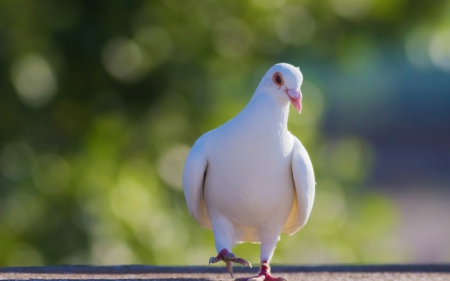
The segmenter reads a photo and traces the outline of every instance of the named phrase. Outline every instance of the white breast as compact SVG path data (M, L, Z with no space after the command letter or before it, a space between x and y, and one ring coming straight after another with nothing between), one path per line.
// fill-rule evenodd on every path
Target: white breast
M253 123L240 122L234 120L208 134L207 143L212 144L207 148L208 164L204 188L206 205L212 222L216 216L224 216L237 226L248 227L257 229L269 225L275 228L282 228L293 206L295 191L290 165L293 142L287 130L281 134L274 134L273 129L266 127L255 128Z

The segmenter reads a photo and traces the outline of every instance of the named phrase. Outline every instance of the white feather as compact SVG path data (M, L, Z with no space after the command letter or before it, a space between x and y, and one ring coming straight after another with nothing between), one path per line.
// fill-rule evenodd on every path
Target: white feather
M315 185L312 164L304 147L287 129L287 122L289 111L289 102L288 97L272 86L271 72L279 71L283 74L286 87L299 89L303 78L298 69L286 64L278 64L271 68L263 78L248 105L234 118L218 128L203 135L194 145L187 159L183 174L183 183L184 191L190 213L204 228L213 229L217 251L226 248L230 250L234 244L242 242L262 242L261 258L270 259L281 232L292 234L304 226L310 214L314 198Z

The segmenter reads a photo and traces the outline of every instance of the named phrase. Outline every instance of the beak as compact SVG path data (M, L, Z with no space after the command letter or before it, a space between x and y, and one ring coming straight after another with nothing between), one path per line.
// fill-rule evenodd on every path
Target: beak
M287 89L286 91L289 98L291 102L295 108L298 112L299 113L301 113L302 107L301 101L302 97L301 93L299 90L291 89Z

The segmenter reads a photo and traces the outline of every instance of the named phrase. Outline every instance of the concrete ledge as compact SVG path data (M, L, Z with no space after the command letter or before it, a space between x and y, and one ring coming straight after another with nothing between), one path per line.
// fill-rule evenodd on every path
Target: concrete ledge
M162 266L140 265L99 266L75 265L60 265L56 266L38 266L16 267L0 267L0 273L65 273L69 274L73 273L96 274L120 274L153 273L222 273L226 272L225 266ZM389 264L383 265L328 265L306 266L284 265L271 265L272 272L284 272L289 273L302 272L306 273L313 272L328 272L332 273L345 272L401 272L445 273L450 273L450 264ZM255 272L255 268L251 268L239 266L234 266L234 272L239 273L251 273Z
M61 265L61 266L27 267L0 267L0 280L75 280L231 280L224 266L158 266L136 265L110 266ZM407 280L450 280L450 264L432 264L426 265L330 265L308 266L294 266L276 265L272 266L272 271L275 276L281 276L291 280ZM235 277L248 277L256 274L258 269L234 266Z

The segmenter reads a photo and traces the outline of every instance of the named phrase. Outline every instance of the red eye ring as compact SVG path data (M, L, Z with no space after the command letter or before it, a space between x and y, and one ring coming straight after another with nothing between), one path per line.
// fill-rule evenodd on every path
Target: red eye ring
M283 75L282 77L281 73L277 72L275 74L274 72L272 79L275 84L279 87L280 87L284 84Z

